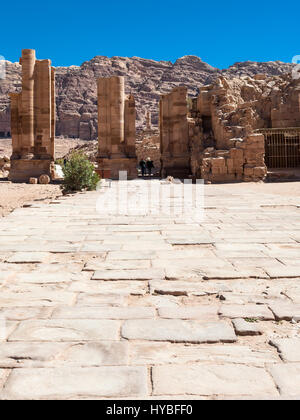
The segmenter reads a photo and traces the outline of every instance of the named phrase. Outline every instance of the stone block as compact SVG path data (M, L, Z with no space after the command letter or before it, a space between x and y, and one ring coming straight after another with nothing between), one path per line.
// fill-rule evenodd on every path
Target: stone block
M237 318L232 321L236 334L240 336L247 336L260 335L263 333L262 332L258 325L254 322L248 322L241 318Z
M270 367L270 372L275 382L277 387L279 390L281 395L288 398L295 397L300 398L300 363L291 363L287 364L277 364Z
M49 175L45 174L42 174L39 178L39 184L49 184L51 180Z
M277 349L281 359L286 362L300 362L300 338L275 338L270 340L269 344L273 346Z
M35 320L23 321L10 337L10 341L83 341L112 340L117 340L119 335L118 332L121 324L117 321L107 320L91 320L85 319L76 320L70 319L62 320L56 319L54 320Z
M221 395L232 396L236 395L269 397L270 396L279 396L274 384L268 373L264 369L255 367L232 364L225 364L221 365L213 364L195 364L186 365L177 365L155 366L152 372L154 395L163 395L167 393L170 395Z
M219 311L219 315L226 318L244 318L264 320L274 320L274 316L272 312L265 305L261 305L251 304L243 305L223 304Z
M180 342L203 343L228 342L233 342L237 340L232 326L227 323L222 321L216 322L201 323L194 321L188 321L172 319L155 319L153 320L132 320L126 321L123 325L121 334L125 338L139 340L165 341Z
M10 399L65 399L89 397L111 397L118 398L122 397L137 398L142 398L146 396L148 391L147 384L148 379L146 367L112 366L87 368L75 367L44 368L34 369L15 369L10 376L4 389L5 398Z

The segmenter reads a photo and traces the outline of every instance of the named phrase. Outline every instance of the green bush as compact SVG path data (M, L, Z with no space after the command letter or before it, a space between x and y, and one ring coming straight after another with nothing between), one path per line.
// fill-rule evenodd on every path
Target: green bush
M60 165L62 168L64 165L64 159L63 158L59 158L55 160L55 164Z
M62 167L64 175L64 179L62 188L64 192L80 191L85 190L95 190L100 179L97 173L95 173L93 165L83 153L79 152L74 152L69 158L65 166Z

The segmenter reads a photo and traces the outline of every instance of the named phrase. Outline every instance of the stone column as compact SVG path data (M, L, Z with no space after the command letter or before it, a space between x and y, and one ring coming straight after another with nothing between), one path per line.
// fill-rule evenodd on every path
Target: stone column
M34 75L35 63L36 59L34 50L24 49L22 52L21 65L22 63L22 98L21 107L22 129L22 134L21 157L24 159L29 159L33 158L34 154Z
M51 125L50 146L50 154L52 159L54 160L55 158L55 133L56 113L56 107L55 86L55 69L51 67Z
M164 177L169 175L182 178L188 176L190 172L189 135L188 129L187 90L185 86L179 86L181 87L174 88L170 94L162 95L160 102L160 128L161 150L162 176Z
M124 134L124 121L125 99L124 77L120 76L114 76L109 79L110 83L110 123L111 145L111 149L112 155L119 156L123 155L122 145L124 148Z
M135 147L136 131L136 114L135 101L134 96L130 95L125 101L125 109L124 122L125 132L126 152L127 157L135 157L136 155Z
M19 116L20 99L21 93L10 93L11 107L10 105L11 111L11 126L12 148L12 159L15 159L20 157L20 145L22 132L21 134L20 129L20 114Z
M51 158L51 60L37 60L35 68L34 104L35 118L35 158Z
M110 100L109 96L110 92L110 79L106 78L101 78L97 80L97 84L98 108L98 156L102 158L106 158L110 157L111 151L110 121Z
M11 167L9 177L13 182L28 182L29 178L34 177L38 178L42 175L50 175L52 170L50 170L54 157L55 115L55 101L54 70L51 69L51 60L45 60L38 61L35 57L35 51L24 49L20 61L22 68L22 92L19 94L11 94L11 100L12 114L11 112L12 123L13 153L11 157Z

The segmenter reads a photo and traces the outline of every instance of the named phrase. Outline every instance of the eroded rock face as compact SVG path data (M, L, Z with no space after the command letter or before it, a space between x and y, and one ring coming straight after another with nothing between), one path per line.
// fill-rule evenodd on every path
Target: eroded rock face
M211 66L195 56L187 56L180 58L174 63L167 61L158 61L134 57L130 58L124 57L111 57L98 56L80 66L56 67L56 94L57 116L56 135L80 138L86 140L97 138L97 94L96 79L100 77L119 76L125 76L126 94L133 94L136 100L137 118L137 128L140 129L146 126L146 112L150 111L152 115L152 121L153 125L158 125L158 103L160 95L169 92L176 86L185 85L190 96L196 96L199 92L199 87L211 83L221 75L232 77L239 77L243 75L252 76L261 73L269 75L280 75L291 70L292 64L279 62L257 63L252 62L238 63L224 70L220 70ZM8 92L20 92L21 84L21 66L17 63L6 62L6 79L0 81L0 114L5 113L9 106ZM0 117L1 132L10 133L9 117L7 113L5 118Z

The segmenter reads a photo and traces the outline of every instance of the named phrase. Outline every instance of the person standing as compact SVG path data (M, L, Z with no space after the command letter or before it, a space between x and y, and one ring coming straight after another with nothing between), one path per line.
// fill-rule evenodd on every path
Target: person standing
M140 159L142 160L139 162L139 164L143 178L145 176L146 168L146 163L144 159Z
M150 157L148 157L146 163L147 171L149 176L153 175L152 174L152 170L154 167L153 161L152 161Z

